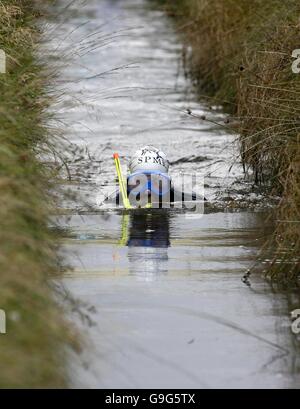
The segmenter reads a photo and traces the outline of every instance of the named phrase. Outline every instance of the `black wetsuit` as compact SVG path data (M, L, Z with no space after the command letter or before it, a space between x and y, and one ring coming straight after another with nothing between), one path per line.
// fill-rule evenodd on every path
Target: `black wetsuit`
M142 199L145 203L142 204L142 208L147 202L158 205L155 207L163 207L164 204L173 204L179 202L186 203L184 202L206 201L206 198L195 193L194 192L190 193L182 192L175 190L172 185L167 195L161 196L152 193L152 195L148 195L148 199L147 197L140 198L140 194L135 195L137 203ZM105 202L114 203L118 206L122 206L122 194L118 191L105 200ZM130 200L130 190L127 186L127 194Z

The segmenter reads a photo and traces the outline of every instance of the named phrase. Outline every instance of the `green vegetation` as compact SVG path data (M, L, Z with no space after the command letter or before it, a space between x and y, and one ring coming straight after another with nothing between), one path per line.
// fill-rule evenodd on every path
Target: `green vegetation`
M0 309L5 310L7 317L7 335L0 335L0 386L9 388L18 387L28 388L53 387L63 387L65 383L63 343L68 339L69 332L61 317L61 312L55 301L49 285L49 278L58 270L55 241L48 229L51 199L48 194L51 178L50 171L37 160L40 145L47 142L46 111L48 98L45 91L47 76L34 55L34 51L39 38L39 32L35 24L39 14L34 8L35 2L27 0L1 0L0 5L0 49L4 50L7 56L7 72L0 75Z
M185 38L187 66L201 93L205 92L217 103L221 103L234 118L239 120L240 147L241 157L246 170L253 170L256 183L268 188L271 194L279 194L281 198L277 213L276 231L273 236L266 244L265 249L276 248L266 274L275 281L289 285L299 282L300 224L299 210L300 196L300 139L300 125L299 121L300 109L300 74L292 73L292 51L300 47L300 3L296 0L252 0L162 0L169 13L176 17L178 28Z

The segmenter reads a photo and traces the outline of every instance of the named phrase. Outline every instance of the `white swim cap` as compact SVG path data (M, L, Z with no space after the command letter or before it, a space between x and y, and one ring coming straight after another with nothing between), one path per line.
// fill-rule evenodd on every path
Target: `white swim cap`
M139 171L156 171L164 173L168 173L169 166L169 162L166 156L163 152L156 148L152 146L146 146L136 151L131 160L129 164L129 169L131 173Z

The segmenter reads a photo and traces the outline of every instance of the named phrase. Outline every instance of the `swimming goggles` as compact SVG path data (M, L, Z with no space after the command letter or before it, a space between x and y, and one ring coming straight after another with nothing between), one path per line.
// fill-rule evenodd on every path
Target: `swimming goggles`
M168 175L158 171L140 171L132 174L127 177L127 182L128 190L130 194L141 194L148 190L148 191L160 196L163 196L169 192L171 187L171 179Z

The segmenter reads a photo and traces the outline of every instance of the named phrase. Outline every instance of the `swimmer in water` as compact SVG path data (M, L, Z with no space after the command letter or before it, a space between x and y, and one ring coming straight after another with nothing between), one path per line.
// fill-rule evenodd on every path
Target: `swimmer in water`
M136 207L147 207L150 203L152 207L168 207L176 202L199 201L207 200L202 196L198 195L194 192L188 193L175 190L169 173L169 162L166 155L160 150L152 146L145 146L135 152L130 161L129 166L129 173L126 184L127 194L131 206ZM121 193L118 191L106 200L106 202L115 202L118 206L123 204L123 198Z

